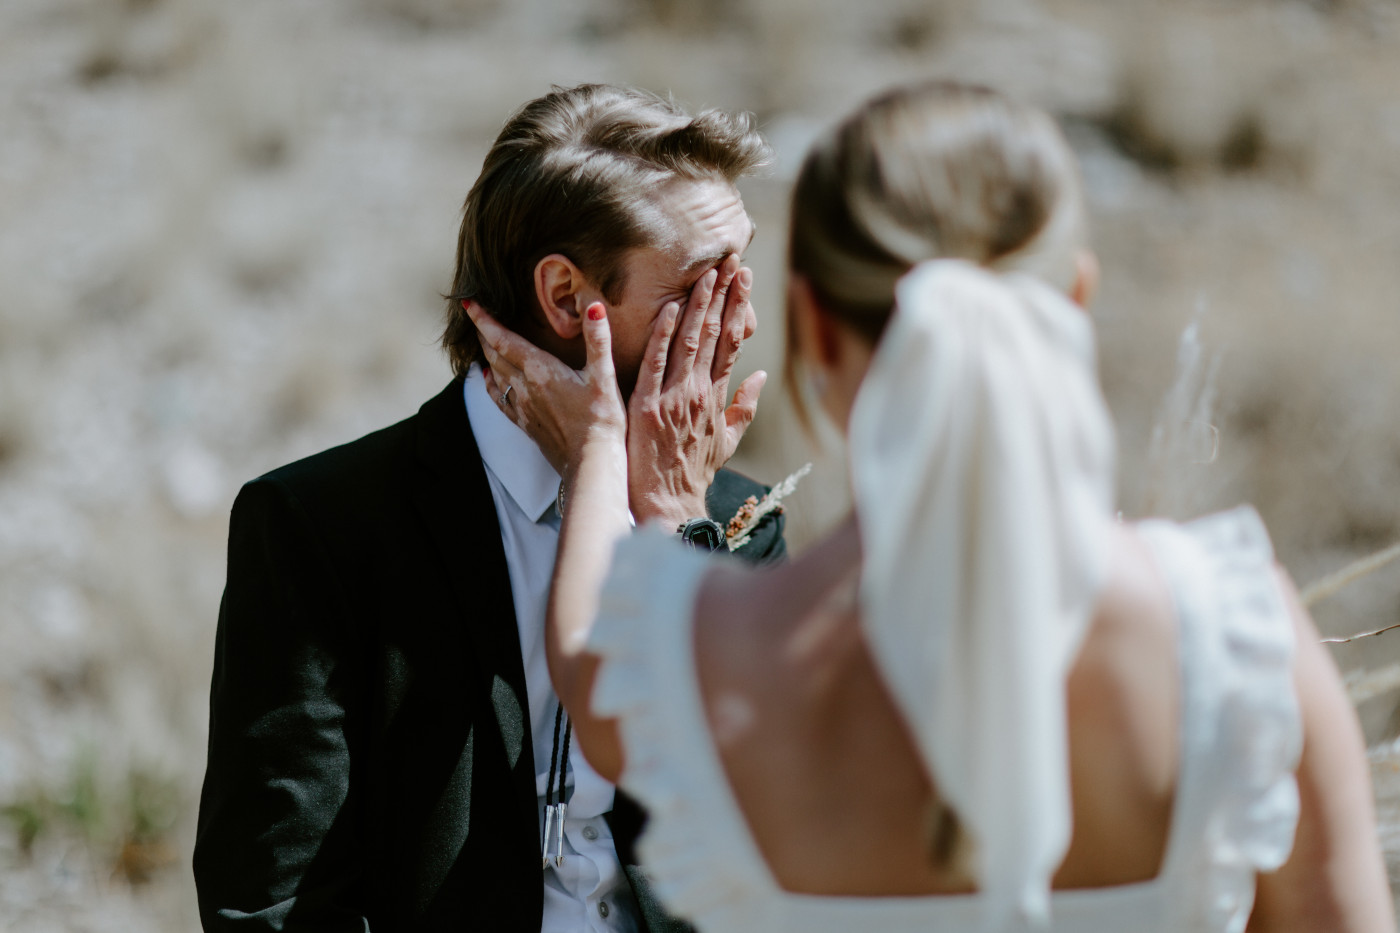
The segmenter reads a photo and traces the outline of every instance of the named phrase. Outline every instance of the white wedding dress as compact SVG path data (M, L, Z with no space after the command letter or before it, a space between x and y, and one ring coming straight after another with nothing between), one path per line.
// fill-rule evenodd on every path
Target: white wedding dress
M1273 573L1272 553L1265 528L1251 509L1242 508L1184 525L1150 521L1139 526L1168 581L1177 609L1181 698L1179 778L1168 848L1161 873L1153 881L1102 889L1053 892L1050 901L1050 930L1083 933L1210 933L1243 931L1252 905L1256 872L1279 866L1291 849L1298 803L1292 771L1301 738L1292 678L1293 630ZM589 647L604 659L592 702L596 712L619 719L628 764L620 782L651 814L638 853L664 904L706 933L810 933L963 931L983 929L979 895L862 898L797 895L780 890L752 840L727 780L707 726L696 676L691 615L696 587L709 564L658 531L639 533L619 545ZM1033 929L1019 920L1003 929Z
M1269 536L1253 510L1239 509L1183 526L1148 522L1139 527L1173 593L1180 644L1180 769L1169 845L1161 874L1151 882L1097 890L1050 893L1050 882L1069 845L1072 822L1064 684L1107 576L1113 539L1114 444L1111 421L1095 377L1092 326L1082 309L1037 278L992 272L955 259L915 265L896 288L896 307L860 388L850 420L850 466L862 547L859 602L864 641L938 791L974 843L976 896L872 899L797 896L780 891L754 846L710 740L696 680L690 612L705 563L647 532L620 544L590 643L603 662L593 699L596 712L620 719L627 763L622 782L652 813L640 852L662 899L705 931L990 930L1047 929L1105 933L1238 933L1248 920L1257 872L1278 868L1290 852L1299 805L1293 770L1301 750L1301 729L1292 679L1293 625L1274 576Z

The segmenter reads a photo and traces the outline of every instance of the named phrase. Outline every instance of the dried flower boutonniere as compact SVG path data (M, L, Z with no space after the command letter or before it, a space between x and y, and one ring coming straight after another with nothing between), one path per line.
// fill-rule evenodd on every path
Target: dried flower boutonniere
M764 517L770 514L783 514L781 500L792 493L801 479L812 469L812 463L807 463L776 486L760 500L752 496L748 497L725 527L728 549L732 552L748 543Z

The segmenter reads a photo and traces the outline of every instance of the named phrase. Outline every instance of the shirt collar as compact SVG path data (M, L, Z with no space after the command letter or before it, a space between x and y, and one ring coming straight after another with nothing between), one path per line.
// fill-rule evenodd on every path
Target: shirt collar
M463 393L468 416L483 461L524 514L534 521L544 518L555 504L560 482L560 477L533 441L501 411L489 394L480 365L472 364L464 381Z

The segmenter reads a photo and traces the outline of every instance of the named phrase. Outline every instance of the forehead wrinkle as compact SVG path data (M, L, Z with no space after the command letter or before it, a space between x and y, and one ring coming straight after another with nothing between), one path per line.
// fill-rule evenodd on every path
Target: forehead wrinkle
M634 248L659 254L670 269L665 275L668 286L689 286L706 269L719 266L731 253L742 253L752 241L756 228L735 188L722 182L677 180L674 184L665 186L648 197L645 209L652 235L651 245ZM741 233L733 233L732 229L740 218L750 226L747 239L740 243ZM724 193L715 198L717 190Z
M676 248L670 252L675 256L678 265L682 266L684 276L690 276L710 267L719 266L730 254L742 254L752 242L756 231L756 225L743 209L740 203L740 211L748 222L750 229L747 239L741 243L737 240L722 243L717 246L709 246L701 247L688 256L682 251L680 243L676 243Z
M724 226L731 223L735 215L747 217L745 206L736 188L724 182L716 181L684 182L679 181L664 187L657 192L654 202L678 227L689 226L700 228Z

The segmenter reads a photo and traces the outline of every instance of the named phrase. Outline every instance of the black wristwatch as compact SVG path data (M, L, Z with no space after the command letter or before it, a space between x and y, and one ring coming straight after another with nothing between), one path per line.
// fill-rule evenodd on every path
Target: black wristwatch
M695 518L682 523L678 528L678 533L684 542L695 549L712 552L719 550L726 545L724 530L717 521L707 518Z

